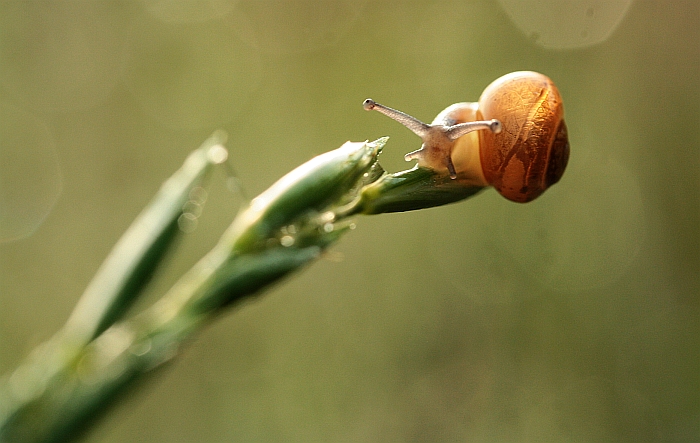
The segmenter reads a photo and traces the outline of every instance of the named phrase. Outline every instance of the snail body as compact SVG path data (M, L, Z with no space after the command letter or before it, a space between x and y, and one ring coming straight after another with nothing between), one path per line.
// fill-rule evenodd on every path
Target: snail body
M548 187L559 181L566 167L570 151L566 127L563 117L563 104L558 89L548 77L530 70L506 74L486 87L478 102L453 104L444 110L428 125L406 114L379 104L370 99L365 100L364 107L368 110L374 109L402 123L423 139L421 148L405 155L406 161L417 160L419 166L448 173L452 179L476 186L492 186L507 199L518 202L529 202L541 195Z

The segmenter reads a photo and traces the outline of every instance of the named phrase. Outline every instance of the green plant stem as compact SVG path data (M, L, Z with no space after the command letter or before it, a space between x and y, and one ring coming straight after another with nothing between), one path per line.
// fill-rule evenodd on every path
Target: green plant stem
M278 248L229 260L219 261L212 269L211 264L220 259L220 252L216 248L193 268L159 303L135 318L114 325L80 351L74 360L67 362L52 362L61 366L38 400L21 408L6 422L1 434L3 442L61 442L76 438L120 396L136 383L164 366L176 356L182 343L220 312L220 308L264 288L319 256L321 248L314 246L303 249Z
M74 440L120 395L136 382L151 374L176 355L181 344L228 305L260 290L320 256L321 252L347 231L348 225L333 215L333 209L354 198L358 182L375 163L383 143L351 143L315 158L286 175L242 210L214 248L183 276L165 296L151 308L132 319L115 322L140 292L143 285L130 283L135 279L140 280L144 268L154 269L163 256L149 252L164 234L171 239L171 224L181 210L181 195L206 168L207 160L196 163L202 167L185 167L171 178L162 191L122 239L94 281L104 285L93 283L63 331L35 350L24 363L0 385L0 442L53 442ZM155 233L143 228L144 213L148 220L152 214L162 221ZM280 233L294 232L294 236L281 242ZM131 255L130 244L138 248L138 254ZM201 149L186 164L200 158ZM175 193L169 192L173 186L179 190Z
M226 138L224 133L218 132L204 142L201 147L190 154L180 169L163 184L152 201L136 219L114 247L89 284L63 328L62 337L78 348L84 345L96 337L124 315L151 277L166 253L182 233L178 226L178 220L183 212L183 207L190 197L191 191L203 181L217 162L212 156L212 148L217 147L221 150Z
M128 307L138 296L174 238L176 222L189 192L218 160L212 157L210 148L224 149L213 138L190 157L181 170L173 176L118 243L90 285L64 329L49 341L36 349L23 364L0 384L0 442L61 442L74 440L121 395L137 382L154 373L177 355L183 343L231 304L259 291L314 260L354 225L348 218L357 213L371 214L412 210L454 202L474 195L482 189L419 167L395 174L387 174L376 161L385 142L384 138L371 143L349 143L315 158L295 169L253 200L239 214L214 248L200 260L151 308L129 319L122 319Z
M472 185L461 179L453 180L448 175L437 173L430 169L415 166L411 169L391 174L385 174L375 181L363 187L358 200L355 204L352 212L367 214L375 214L410 211L449 204L471 197L482 191L485 187Z

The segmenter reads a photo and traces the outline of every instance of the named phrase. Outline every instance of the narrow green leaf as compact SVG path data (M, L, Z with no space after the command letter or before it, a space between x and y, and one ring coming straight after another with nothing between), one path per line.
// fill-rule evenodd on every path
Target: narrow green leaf
M445 174L437 173L433 170L416 166L412 169L391 174L385 174L377 180L367 185L361 190L359 201L354 205L353 212L368 214L376 214L392 212L401 212L427 208L453 203L471 197L486 188L455 180Z
M256 249L276 230L304 212L323 209L331 202L342 204L348 202L336 202L343 196L354 197L350 191L357 185L363 175L371 169L387 139L383 138L371 143L346 143L338 149L319 155L290 172L257 197L245 208L231 228L232 236L236 240L231 249L240 252Z
M182 167L162 185L155 197L136 219L116 244L86 289L64 328L65 338L78 346L93 339L121 317L136 299L161 261L166 252L181 232L178 226L178 220L183 212L183 207L190 198L190 193L210 170L213 165L225 159L225 149L221 145L225 140L224 133L216 133L187 158Z

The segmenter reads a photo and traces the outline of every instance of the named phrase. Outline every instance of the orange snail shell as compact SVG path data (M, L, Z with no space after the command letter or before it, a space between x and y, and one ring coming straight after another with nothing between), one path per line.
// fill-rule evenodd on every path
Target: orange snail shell
M499 119L502 124L502 130L498 135L488 131L479 131L480 156L484 177L501 194L508 199L517 202L528 202L538 197L550 186L559 181L566 167L570 151L566 127L563 117L563 104L558 90L550 78L538 73L525 71L511 73L497 79L486 88L480 97L477 113L477 120Z

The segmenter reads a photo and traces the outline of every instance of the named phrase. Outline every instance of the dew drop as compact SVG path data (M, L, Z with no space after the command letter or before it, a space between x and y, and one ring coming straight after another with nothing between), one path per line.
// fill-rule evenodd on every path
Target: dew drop
M208 196L206 189L200 186L196 186L191 189L189 195L189 199L199 204L204 204Z
M182 209L183 213L186 213L191 215L195 218L197 218L201 215L202 211L202 206L198 203L192 200L190 200L184 204Z
M142 356L149 352L152 348L152 343L150 339L146 339L145 341L135 344L130 350L131 353L137 356Z
M330 211L326 211L328 212L323 213L320 218L322 222L329 223L334 221L336 217L334 212Z
M228 157L228 150L223 146L219 144L213 146L208 150L207 154L210 161L215 164L220 164L226 161Z
M178 219L178 225L180 230L186 233L192 232L196 229L198 222L197 217L190 213L182 213Z

